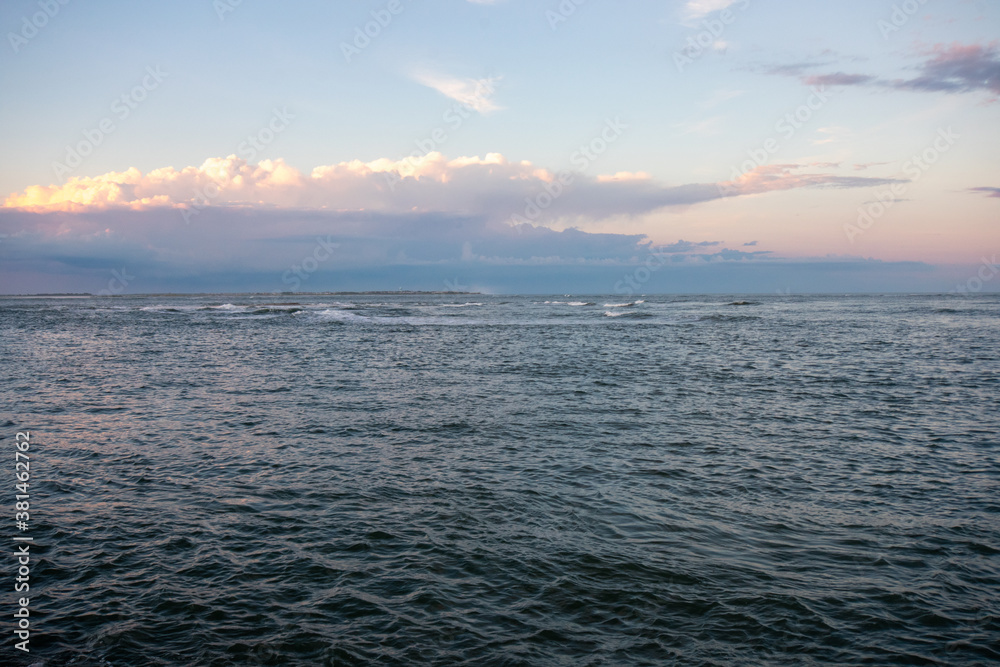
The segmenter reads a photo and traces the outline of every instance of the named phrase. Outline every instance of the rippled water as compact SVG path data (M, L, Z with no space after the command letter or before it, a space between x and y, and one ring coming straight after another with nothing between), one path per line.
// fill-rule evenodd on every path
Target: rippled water
M32 567L32 652L26 661L5 639L9 664L82 665L334 665L991 664L1000 659L1000 396L1000 296L789 297L569 297L421 296L231 296L52 299L0 298L3 385L0 433L9 455L16 430L32 431L32 522L41 561Z

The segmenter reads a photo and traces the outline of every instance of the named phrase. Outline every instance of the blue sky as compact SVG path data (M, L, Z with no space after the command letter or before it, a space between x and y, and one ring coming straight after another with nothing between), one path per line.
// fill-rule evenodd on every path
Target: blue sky
M98 291L124 269L113 291L446 288L448 283L493 291L613 292L640 267L655 267L639 288L650 291L951 291L992 265L999 244L1000 6L981 1L794 3L716 0L650 2L409 0L346 3L183 0L167 3L12 0L2 5L0 136L5 158L0 169L0 292ZM980 289L997 290L1000 278L990 276Z

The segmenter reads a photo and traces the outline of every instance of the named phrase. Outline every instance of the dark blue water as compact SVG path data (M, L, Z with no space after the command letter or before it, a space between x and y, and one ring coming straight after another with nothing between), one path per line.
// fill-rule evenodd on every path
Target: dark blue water
M15 652L8 619L0 663L53 665L470 665L995 664L1000 658L1000 296L646 297L628 306L622 297L378 296L231 296L52 299L0 298L1 439L13 505L13 434L32 431L32 529L40 559L32 568L32 653ZM12 613L16 594L2 598Z

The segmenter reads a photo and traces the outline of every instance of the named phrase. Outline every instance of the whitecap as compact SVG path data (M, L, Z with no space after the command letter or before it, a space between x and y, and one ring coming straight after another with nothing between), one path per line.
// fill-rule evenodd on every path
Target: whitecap
M336 309L328 309L316 312L315 315L323 319L338 321L353 321L357 322L364 321L370 321L370 318L348 311Z
M207 306L206 309L215 310L219 310L227 312L243 312L247 310L248 306L239 305L235 305L230 303L226 303L218 306Z
M192 312L200 309L200 306L184 305L171 305L157 304L159 305L146 306L140 307L139 311L148 312L164 313L169 312Z

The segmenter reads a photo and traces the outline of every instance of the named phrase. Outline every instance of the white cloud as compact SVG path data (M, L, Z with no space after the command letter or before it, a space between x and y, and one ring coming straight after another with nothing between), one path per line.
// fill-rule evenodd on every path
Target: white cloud
M267 291L288 289L288 270L313 254L318 244L332 249L323 270L346 272L355 267L424 266L433 278L445 266L615 265L643 260L643 234L626 233L629 221L665 208L679 209L720 199L809 187L869 187L888 183L887 179L837 176L815 171L827 165L776 165L761 167L731 183L664 184L641 172L574 174L568 185L556 190L557 174L526 161L512 162L498 154L450 159L434 152L419 159L354 161L322 166L304 173L279 160L250 164L234 156L207 160L199 167L163 168L144 173L134 168L93 177L71 179L65 185L35 186L9 196L0 211L0 234L6 235L0 248L0 283L12 289L11 277L62 275L75 288L60 287L49 291L79 291L86 277L98 291L107 283L107 275L92 267L142 267L143 290L176 291L155 280L193 280L199 291L206 289L199 276L216 276L225 285L229 275L267 276L252 288ZM703 261L742 260L755 257L741 251L714 249ZM322 287L318 274L305 288ZM526 207L526 201L537 202L534 215ZM582 231L604 225L602 234Z
M738 0L688 0L682 12L685 22L691 22L696 21L704 17L713 12L723 10L736 3Z
M79 212L114 210L181 209L190 212L207 208L376 212L382 214L425 214L472 215L504 224L525 211L525 201L552 190L557 174L526 161L512 162L499 153L450 159L434 151L422 157L397 160L383 158L366 163L358 160L316 167L307 175L279 160L265 160L255 165L234 156L206 160L200 167L162 168L143 174L136 168L90 177L71 178L64 185L32 186L7 197L3 208L41 212L52 211ZM644 173L621 172L610 175L574 175L572 181L533 221L545 225L557 220L600 219L618 215L636 215L671 206L686 206L716 200L725 194L736 196L816 186L865 187L884 184L886 179L836 176L828 173L809 173L794 165L766 165L746 174L736 182L664 185Z
M413 76L416 81L480 113L487 113L501 109L491 100L501 77L492 77L480 79L462 79L429 72L421 72Z

